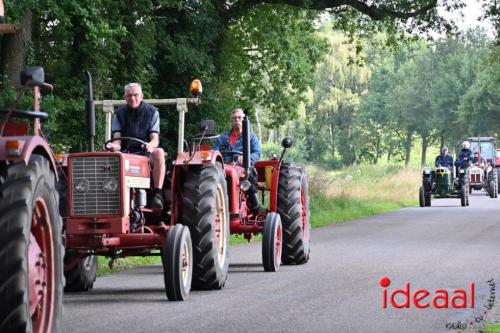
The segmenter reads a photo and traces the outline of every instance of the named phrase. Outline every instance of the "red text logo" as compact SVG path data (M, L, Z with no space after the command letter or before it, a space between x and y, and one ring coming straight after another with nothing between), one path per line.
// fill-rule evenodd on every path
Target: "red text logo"
M411 287L410 282L406 282L403 288L390 291L387 289L391 282L387 275L378 280L382 288L382 308L387 308L388 305L398 309L409 308L413 305L414 307L422 309L430 307L437 308L474 308L474 297L475 287L474 282L470 282L468 290L462 289L455 289L451 292L445 289L437 289L432 292L422 288L413 290Z

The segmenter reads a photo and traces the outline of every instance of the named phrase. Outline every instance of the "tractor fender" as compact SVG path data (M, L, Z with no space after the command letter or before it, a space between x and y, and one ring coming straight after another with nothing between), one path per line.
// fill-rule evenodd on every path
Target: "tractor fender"
M56 178L56 183L59 179L55 161L53 155L52 150L45 140L40 136L11 136L7 137L0 137L0 161L10 161L15 162L24 161L25 165L27 166L32 155L35 154L42 155L50 161L50 167L54 173ZM6 143L8 141L19 141L21 151L20 156L7 156Z

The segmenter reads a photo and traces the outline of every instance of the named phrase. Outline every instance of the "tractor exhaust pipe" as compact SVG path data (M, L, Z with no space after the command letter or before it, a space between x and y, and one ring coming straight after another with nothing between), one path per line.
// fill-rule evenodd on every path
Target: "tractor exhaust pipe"
M245 116L242 123L243 131L242 135L243 143L243 166L245 170L247 177L250 170L250 124L248 119L247 116Z
M93 99L93 91L92 78L89 71L85 72L87 84L86 99L85 103L86 119L86 129L87 147L88 151L93 152L95 149L94 145L95 135L95 103Z

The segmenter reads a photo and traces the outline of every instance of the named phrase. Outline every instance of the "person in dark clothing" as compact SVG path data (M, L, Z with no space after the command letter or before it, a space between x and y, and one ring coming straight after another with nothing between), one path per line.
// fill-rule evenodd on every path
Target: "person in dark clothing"
M453 167L453 158L452 156L448 154L448 149L447 147L443 147L441 150L441 154L436 157L435 161L435 165L436 167L441 166L450 168Z
M470 148L470 142L468 141L464 141L462 145L462 148L455 164L456 164L457 167L468 167L472 159L472 152Z
M114 138L125 137L134 137L142 140L147 143L143 146L139 143L132 141L128 141L123 146L120 140L109 143L106 148L115 151L122 151L130 153L137 153L143 151L150 157L153 165L153 174L154 196L151 203L151 207L156 208L163 208L163 203L162 186L164 181L165 173L165 154L163 149L159 147L159 113L157 108L144 102L141 84L135 83L130 83L124 87L124 98L126 99L127 105L119 107L115 113L112 124L112 132Z
M243 150L243 142L242 135L243 125L242 125L245 114L241 108L237 108L232 113L231 117L232 129L220 135L217 139L213 147L214 150L225 152L237 151L242 152ZM258 201L257 180L257 176L253 165L260 157L261 152L260 143L256 135L252 132L250 132L250 162L251 166L248 178L251 185L250 189L246 193L248 194L249 206L254 214L263 213ZM224 155L224 162L229 163L234 162L242 164L242 155Z

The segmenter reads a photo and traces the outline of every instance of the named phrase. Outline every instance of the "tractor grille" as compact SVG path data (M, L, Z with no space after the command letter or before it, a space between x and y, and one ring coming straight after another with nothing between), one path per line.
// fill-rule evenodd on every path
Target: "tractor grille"
M481 181L481 175L479 174L472 174L470 175L471 179L471 182L474 183L480 183Z
M73 216L84 215L107 215L120 214L120 190L121 186L119 168L119 156L99 156L95 157L76 157L72 159L72 199ZM118 185L115 191L110 192L103 189L103 181L115 178Z

